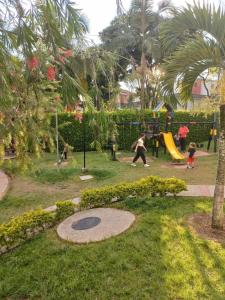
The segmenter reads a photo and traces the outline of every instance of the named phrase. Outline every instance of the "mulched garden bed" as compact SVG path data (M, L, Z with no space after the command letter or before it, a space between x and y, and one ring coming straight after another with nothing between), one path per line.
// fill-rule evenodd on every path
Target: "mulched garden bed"
M190 229L196 233L201 237L205 239L211 240L222 243L225 243L225 220L224 223L224 230L219 230L211 228L211 224L212 216L205 213L196 213L190 216L189 215L187 222Z

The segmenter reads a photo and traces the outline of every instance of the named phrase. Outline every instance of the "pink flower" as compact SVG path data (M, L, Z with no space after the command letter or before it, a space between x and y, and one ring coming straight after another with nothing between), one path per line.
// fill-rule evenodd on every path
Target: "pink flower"
M60 62L64 64L65 62L65 58L63 56L59 56L58 59Z
M34 56L30 58L27 60L27 66L30 71L34 70L38 67L39 63L38 59Z
M55 80L56 74L56 72L55 67L50 66L47 71L47 77L49 81L51 81Z
M65 51L64 54L65 57L69 57L73 56L73 50L71 49L69 49Z

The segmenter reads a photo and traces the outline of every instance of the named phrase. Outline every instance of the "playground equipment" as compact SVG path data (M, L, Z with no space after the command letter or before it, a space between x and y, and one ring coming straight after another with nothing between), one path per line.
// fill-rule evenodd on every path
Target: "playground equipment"
M168 151L173 158L173 159L178 160L182 160L186 158L180 153L180 152L177 148L174 142L173 136L171 132L167 132L169 133L163 133L164 141L165 141L165 145Z
M127 122L117 123L118 126L122 126L123 130L123 142L125 141L124 136L124 127L129 125L130 129L134 126L139 128L139 133L145 133L147 138L152 141L152 155L158 157L159 151L160 146L164 148L164 153L166 153L166 149L169 152L173 159L178 160L184 160L185 158L177 148L174 141L172 133L172 129L174 125L199 126L206 125L210 125L210 130L207 150L210 150L211 141L214 140L214 152L218 151L217 150L217 132L216 128L217 128L216 116L214 113L214 117L213 121L176 122L174 122L174 112L172 106L161 101L153 112L153 116L151 121L135 122ZM159 111L163 106L167 109L166 120L165 124L160 123L160 118L159 120L160 115ZM145 130L140 129L145 126Z

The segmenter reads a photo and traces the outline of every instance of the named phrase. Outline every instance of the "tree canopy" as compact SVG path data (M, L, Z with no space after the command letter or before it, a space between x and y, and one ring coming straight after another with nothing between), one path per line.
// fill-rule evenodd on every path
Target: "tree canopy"
M130 8L128 12L118 16L111 22L110 26L104 29L100 35L104 48L109 49L117 53L119 60L119 64L122 68L117 70L118 79L124 79L128 74L133 73L131 77L131 81L137 81L137 93L141 98L143 107L153 106L152 105L157 102L158 80L155 75L155 72L159 65L162 61L165 54L162 50L161 43L159 36L159 25L167 20L168 15L164 13L171 10L171 6L169 1L165 1L158 6L158 10L153 10L153 1L147 0L133 0Z

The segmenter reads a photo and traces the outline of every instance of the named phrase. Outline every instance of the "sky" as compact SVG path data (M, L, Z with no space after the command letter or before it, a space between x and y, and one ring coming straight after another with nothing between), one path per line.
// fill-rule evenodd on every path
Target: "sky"
M78 8L82 9L88 20L89 24L89 33L87 36L89 40L95 43L99 43L98 33L108 26L113 19L116 15L116 0L74 0ZM193 0L172 0L174 5L178 6L182 6L186 3L193 3ZM123 5L126 10L130 7L131 0L122 0ZM209 2L217 4L221 1L225 5L225 0L209 0ZM159 0L155 0L154 2L156 5Z

